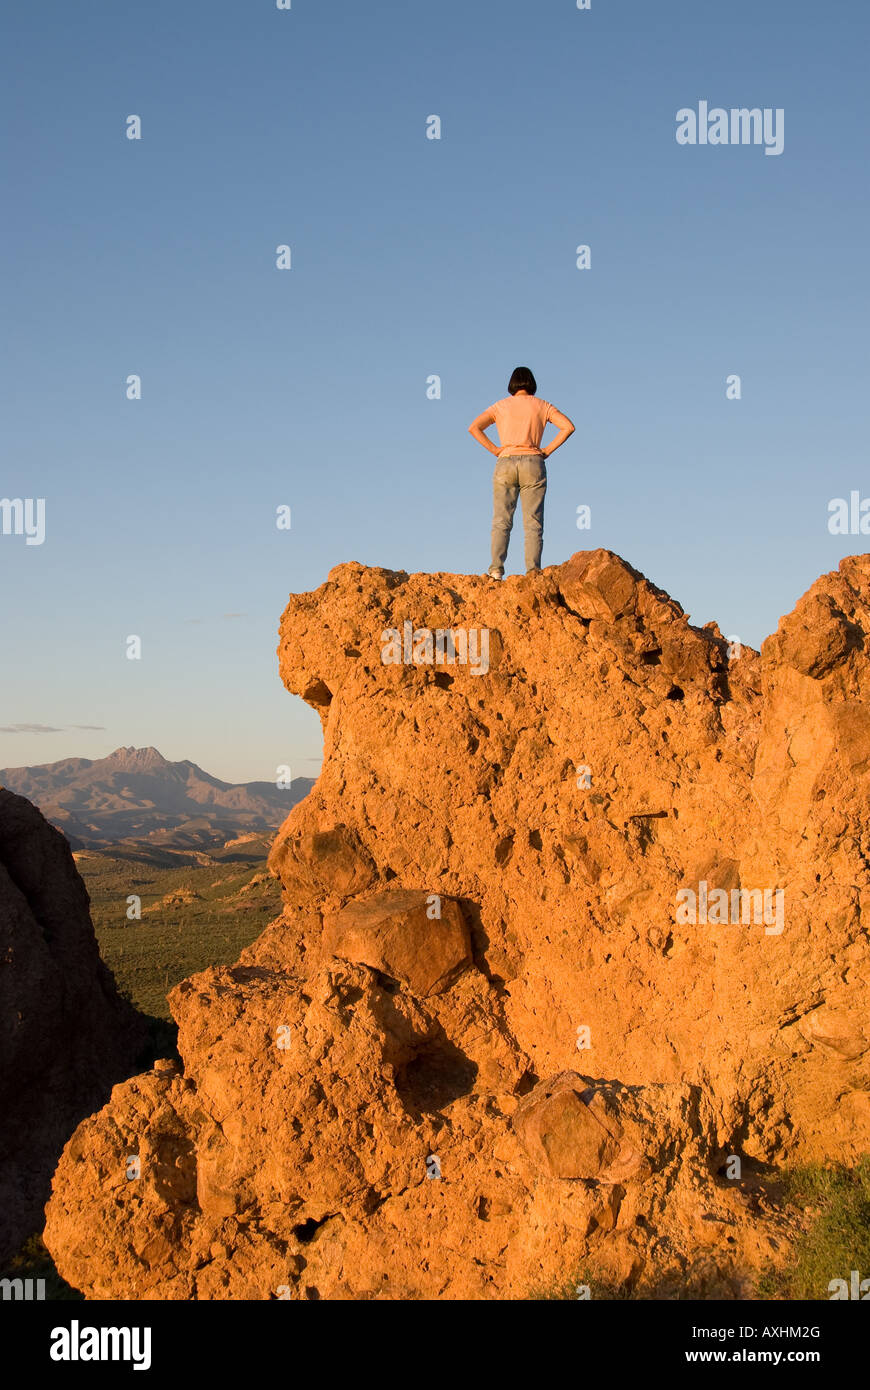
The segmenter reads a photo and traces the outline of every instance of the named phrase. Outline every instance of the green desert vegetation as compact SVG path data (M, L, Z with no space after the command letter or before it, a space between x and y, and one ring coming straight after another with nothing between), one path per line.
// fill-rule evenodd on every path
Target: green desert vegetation
M281 910L280 886L266 868L263 844L258 839L206 855L176 855L166 852L88 852L77 854L77 866L90 896L92 917L102 957L115 976L119 988L145 1015L168 1022L170 1018L166 995L181 980L212 965L231 964ZM128 918L129 899L133 894L140 899L141 919Z
M870 1156L864 1156L854 1168L816 1164L785 1170L779 1178L780 1200L800 1214L804 1229L792 1248L790 1260L786 1264L765 1268L758 1282L757 1297L771 1299L829 1300L832 1296L829 1286L832 1280L843 1279L849 1284L851 1271L857 1270L861 1279L870 1278Z

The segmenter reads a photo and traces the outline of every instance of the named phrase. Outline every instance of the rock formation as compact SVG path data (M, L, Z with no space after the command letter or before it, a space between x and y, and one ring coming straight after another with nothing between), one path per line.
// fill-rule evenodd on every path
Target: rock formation
M89 913L88 896L64 837L26 799L0 788L0 1104L0 1266L26 1239L41 1230L43 1209L61 1150L80 1120L106 1101L113 1083L130 1074L145 1040L144 1021L117 993L113 978L100 958Z
M284 886L285 911L233 967L204 971L172 992L183 1072L168 1064L115 1088L109 1105L79 1126L57 1170L46 1238L63 1276L95 1298L519 1298L588 1270L650 1285L707 1271L738 1293L784 1233L745 1176L761 1166L817 1157L851 1161L870 1148L867 924L870 919L870 556L851 556L813 586L759 653L690 623L680 606L615 555L599 549L535 575L502 582L340 565L316 592L292 597L280 626L280 670L287 688L321 712L325 744L322 777L281 828L269 862ZM128 1155L139 1155L138 1178L124 1174Z

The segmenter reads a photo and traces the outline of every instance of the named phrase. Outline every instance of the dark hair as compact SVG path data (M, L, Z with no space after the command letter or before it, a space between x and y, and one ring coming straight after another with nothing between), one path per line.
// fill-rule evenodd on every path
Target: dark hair
M512 374L508 386L509 395L513 396L520 390L526 390L532 395L536 395L537 385L533 372L527 367L522 366L516 368Z

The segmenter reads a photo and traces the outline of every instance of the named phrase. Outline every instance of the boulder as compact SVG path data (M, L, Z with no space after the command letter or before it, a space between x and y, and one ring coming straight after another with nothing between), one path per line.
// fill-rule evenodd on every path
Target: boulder
M423 997L443 991L472 961L469 932L459 903L452 899L416 890L386 889L367 898L353 900L338 912L324 917L324 951L349 961L366 965L406 984L413 994Z
M279 836L270 854L269 865L272 872L280 879L285 890L300 902L326 896L344 898L360 892L372 883L376 876L373 863L356 833L344 825L338 824L325 830L315 830L291 837Z
M601 1104L595 1104L596 1091L587 1078L571 1072L566 1072L548 1081L539 1083L519 1104L513 1118L513 1126L537 1168L549 1176L562 1179L589 1179L608 1184L621 1183L639 1174L644 1166L644 1156L629 1140L615 1114L609 1114Z

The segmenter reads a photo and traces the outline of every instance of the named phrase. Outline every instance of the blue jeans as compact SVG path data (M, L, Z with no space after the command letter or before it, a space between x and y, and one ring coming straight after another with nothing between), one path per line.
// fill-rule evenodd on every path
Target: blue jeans
M516 454L498 458L493 477L494 506L491 539L491 571L502 576L518 497L522 502L526 571L539 570L542 555L544 502L547 483L546 465L542 455Z

